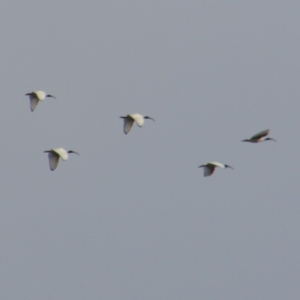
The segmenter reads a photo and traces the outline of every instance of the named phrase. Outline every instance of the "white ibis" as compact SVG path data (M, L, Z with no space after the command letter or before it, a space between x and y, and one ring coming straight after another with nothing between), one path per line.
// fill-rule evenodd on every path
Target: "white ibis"
M52 171L55 170L58 164L60 158L65 161L68 160L68 153L74 153L78 155L80 154L72 150L67 151L63 148L52 148L54 149L44 151L44 153L48 153L49 163L50 168Z
M51 97L55 99L56 99L55 97L49 94L47 94L43 91L36 91L29 93L28 93L24 95L29 96L30 100L30 105L31 111L34 111L37 106L39 102L40 101L44 100L47 97Z
M276 140L272 138L268 137L266 137L269 133L269 129L262 131L252 136L251 138L242 140L242 142L246 142L257 143L265 141L272 140L276 142Z
M127 134L129 133L132 127L134 122L136 122L139 127L142 127L144 123L144 119L150 119L154 121L154 119L148 116L145 116L145 117L137 113L133 114L129 114L126 116L121 116L120 118L124 119L124 133Z
M210 162L206 164L204 164L199 166L199 168L203 167L204 169L204 177L206 177L212 175L216 167L225 168L229 168L233 170L234 169L230 166L226 164L224 164L217 162Z

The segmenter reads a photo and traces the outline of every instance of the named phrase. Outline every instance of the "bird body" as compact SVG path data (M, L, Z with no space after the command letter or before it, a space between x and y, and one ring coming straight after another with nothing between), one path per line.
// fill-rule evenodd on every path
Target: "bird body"
M124 122L124 127L123 127L125 135L126 133L127 135L130 131L132 127L134 122L136 122L139 127L142 127L145 119L150 119L154 121L154 119L148 116L145 116L145 117L140 114L136 113L132 114L128 114L127 116L122 116L119 118L123 118Z
M55 170L58 164L60 158L65 161L68 160L68 153L74 153L78 155L80 154L72 150L67 151L63 148L52 148L54 149L44 151L44 153L48 153L49 163L50 168L52 171Z
M270 140L277 141L274 139L269 137L265 137L269 134L269 129L265 130L264 130L252 136L251 138L242 140L242 142L246 142L257 143Z
M39 102L40 101L44 100L47 97L51 97L56 99L55 97L49 94L48 95L43 91L33 91L35 92L27 93L26 96L29 96L30 100L30 105L31 111L34 111L37 106Z
M199 166L199 168L203 167L204 169L204 177L206 177L212 175L216 167L225 168L231 168L232 170L234 169L230 166L226 164L224 164L217 162L210 162L206 164L204 164Z

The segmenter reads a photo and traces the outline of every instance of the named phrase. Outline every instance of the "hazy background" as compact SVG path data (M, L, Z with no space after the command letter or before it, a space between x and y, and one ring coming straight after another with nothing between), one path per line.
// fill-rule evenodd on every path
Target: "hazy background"
M5 300L76 299L171 299L298 299L300 292L300 222L299 141L300 1L82 1L0 1L0 62L1 107L0 111L1 157L0 185L1 279L0 297ZM49 168L47 155L42 152L55 147L77 150L81 156L72 155L52 173ZM153 117L156 121L146 121L143 128L133 127L129 135L124 135L120 116L136 112ZM213 160L232 165L235 171L217 169L212 177L204 178L199 165ZM40 103L34 112L30 111L27 93L35 90L43 90L55 96ZM278 140L257 144L239 142L269 127L270 136Z

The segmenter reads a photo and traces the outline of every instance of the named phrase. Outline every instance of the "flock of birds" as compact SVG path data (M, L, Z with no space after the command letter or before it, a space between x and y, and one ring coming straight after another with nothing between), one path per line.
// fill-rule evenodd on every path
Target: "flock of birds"
M56 169L60 158L65 161L68 159L68 154L73 153L79 155L79 153L75 151L71 150L67 151L63 148L54 148L49 150L44 151L44 153L48 153L49 163L50 168L52 171ZM129 114L126 116L120 116L124 121L123 129L125 134L129 133L134 123L134 122L140 127L142 127L145 119L149 119L153 121L155 120L148 116L143 116L140 114L136 113L134 114ZM30 105L31 111L35 110L39 102L43 100L47 97L50 97L56 99L53 95L47 94L43 91L34 91L24 95L29 96L30 101ZM203 168L204 172L204 177L212 175L214 171L217 167L225 169L225 168L229 168L233 170L233 167L219 162L208 162L208 163L200 165L199 168ZM270 140L276 141L276 140L266 136L270 133L268 129L260 132L247 139L241 140L244 142L257 143Z

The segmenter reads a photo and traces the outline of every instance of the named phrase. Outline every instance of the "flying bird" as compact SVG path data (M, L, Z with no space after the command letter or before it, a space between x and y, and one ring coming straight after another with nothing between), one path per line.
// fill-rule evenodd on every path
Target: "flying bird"
M37 106L40 100L41 101L43 100L47 97L51 97L55 99L56 99L55 97L49 94L47 94L43 91L33 91L35 92L31 92L24 95L27 96L29 96L30 101L30 105L31 111L34 111Z
M145 117L137 113L133 114L129 114L126 116L121 116L120 119L121 117L124 121L124 133L127 134L129 133L132 127L134 122L136 122L139 127L142 127L145 119L150 119L154 121L155 121L154 119L148 116L145 116Z
M44 153L48 153L49 163L49 164L51 171L55 170L58 164L60 158L65 161L68 160L68 153L74 153L78 155L80 154L72 150L67 151L63 148L52 148L54 149L44 151Z
M204 164L199 166L199 168L203 167L204 169L204 177L206 177L212 175L216 167L225 168L229 168L233 170L234 169L230 166L226 164L224 164L217 162L210 162L206 164Z
M276 142L276 140L272 138L268 137L266 137L269 133L269 129L262 131L252 136L251 138L242 140L242 142L246 142L257 143L265 141L272 140Z

